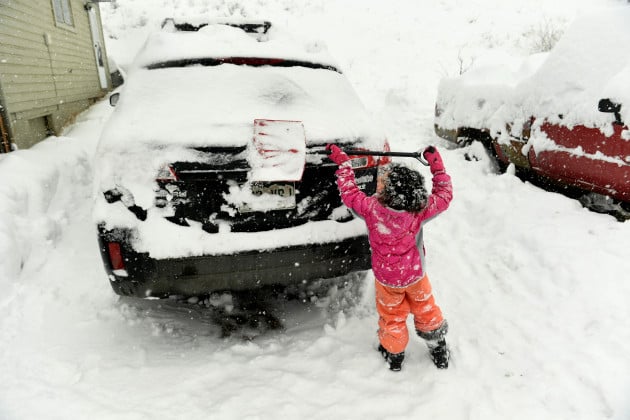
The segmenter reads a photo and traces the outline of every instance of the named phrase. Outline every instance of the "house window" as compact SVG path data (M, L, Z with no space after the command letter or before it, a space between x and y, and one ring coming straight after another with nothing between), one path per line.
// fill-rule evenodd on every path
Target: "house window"
M71 8L70 5L70 0L52 0L55 18L57 23L60 24L70 26L74 26Z

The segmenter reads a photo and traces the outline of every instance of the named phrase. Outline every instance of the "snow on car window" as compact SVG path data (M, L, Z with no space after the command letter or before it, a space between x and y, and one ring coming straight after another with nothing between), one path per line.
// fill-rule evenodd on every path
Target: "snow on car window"
M191 67L150 70L138 70L131 74L109 125L103 143L103 147L122 147L130 142L194 145L243 145L250 141L254 120L259 118L303 121L308 142L326 142L336 138L352 138L363 137L376 142L373 123L366 115L364 107L343 75L332 71L293 67L285 68L240 66L227 64L215 67Z

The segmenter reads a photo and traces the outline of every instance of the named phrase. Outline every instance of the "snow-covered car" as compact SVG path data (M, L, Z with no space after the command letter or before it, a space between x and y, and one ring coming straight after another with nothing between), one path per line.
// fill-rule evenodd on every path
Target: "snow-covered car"
M521 173L537 176L550 186L564 188L588 207L594 210L614 213L622 218L630 216L630 108L630 56L602 46L630 44L630 7L619 7L576 19L550 53L528 57L516 73L507 72L505 62L476 69L469 74L441 81L436 102L435 128L437 135L460 143L475 139L484 142L502 165L514 164ZM508 79L512 73L520 76Z
M336 166L322 152L328 142L356 149L387 150L387 141L366 110L350 84L321 42L302 41L265 21L181 22L166 20L162 30L150 35L131 67L119 97L114 95L116 106L99 142L96 159L96 198L94 214L105 269L116 294L141 297L192 296L220 290L244 290L269 285L304 284L317 279L334 278L370 269L370 252L364 225L341 203L334 176ZM250 158L257 129L266 122L300 128L305 151L300 179L285 179L280 175L262 182L251 176L256 167ZM377 171L388 159L353 155L352 161L360 187L369 193L375 192ZM292 144L296 142L295 133L286 138Z
M539 53L523 58L495 52L487 54L477 59L473 68L455 77L446 77L440 80L435 105L434 130L439 136L463 146L474 140L485 142L488 147L493 139L503 135L517 139L521 137L522 125L528 121L521 120L519 125L515 122L522 116L518 115L503 116L502 113L516 97L516 91L519 84L537 71L547 57L548 53Z

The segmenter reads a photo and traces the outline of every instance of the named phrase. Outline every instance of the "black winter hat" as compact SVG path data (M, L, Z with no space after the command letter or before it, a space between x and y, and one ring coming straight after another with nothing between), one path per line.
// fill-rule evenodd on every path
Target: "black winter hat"
M383 180L383 189L380 193L379 200L382 204L392 209L413 212L418 212L424 209L428 198L428 194L424 185L424 178L419 172L402 165L393 163L388 169Z

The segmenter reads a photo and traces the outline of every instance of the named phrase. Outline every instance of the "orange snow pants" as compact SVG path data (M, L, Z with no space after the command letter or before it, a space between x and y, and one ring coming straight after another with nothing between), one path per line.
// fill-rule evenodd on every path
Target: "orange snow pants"
M410 312L414 318L414 324L417 331L430 332L439 328L444 320L441 310L434 300L431 285L426 274L422 279L406 287L388 287L375 280L376 306L379 316L379 327L378 334L381 345L388 351L395 354L404 351L409 341L409 336L406 321Z

